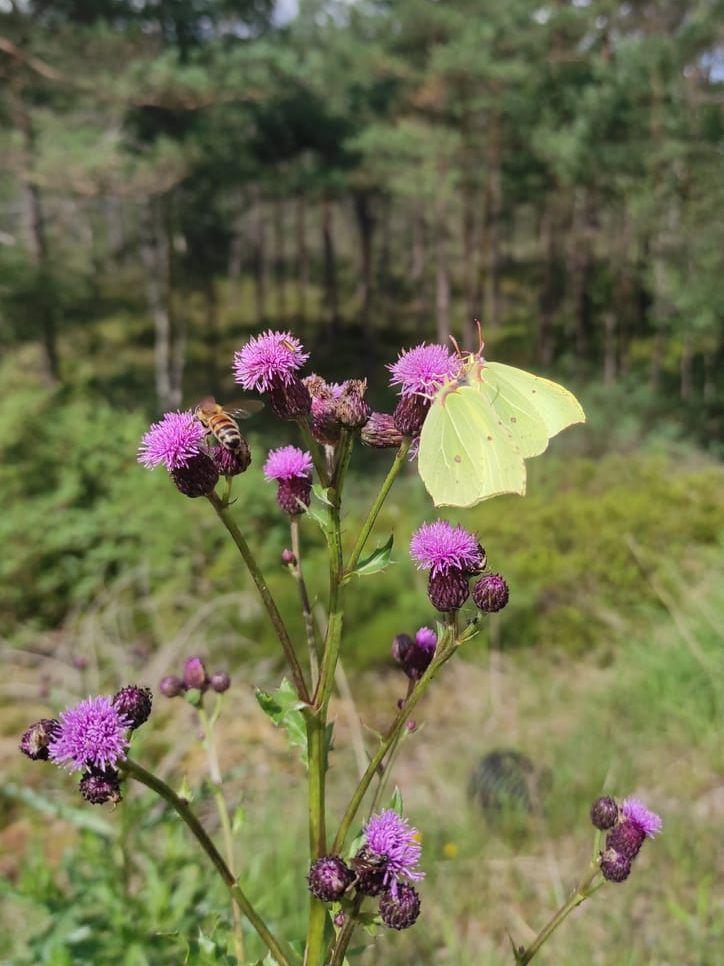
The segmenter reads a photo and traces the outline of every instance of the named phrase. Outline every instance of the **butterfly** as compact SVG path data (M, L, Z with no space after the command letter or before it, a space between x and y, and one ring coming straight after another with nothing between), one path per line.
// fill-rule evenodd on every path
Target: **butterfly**
M482 355L482 337L479 353L461 354L460 374L437 391L422 428L418 456L419 473L436 506L470 507L484 500L506 493L526 494L526 460L544 452L550 439L570 425L585 422L585 413L575 396L561 385L512 366L485 360Z

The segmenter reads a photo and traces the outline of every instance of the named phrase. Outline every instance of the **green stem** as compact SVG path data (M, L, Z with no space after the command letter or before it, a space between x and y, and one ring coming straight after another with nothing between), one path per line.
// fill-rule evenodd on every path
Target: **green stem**
M392 465L369 511L347 564L346 571L351 572L355 568L379 513L392 486L404 463L411 444L413 440L405 439L398 449Z
M278 637L288 663L294 684L300 699L306 703L310 703L310 696L291 639L264 577L243 535L230 513L229 507L224 504L215 493L210 493L207 498L236 544L258 590Z
M298 587L309 655L311 682L311 689L315 688L318 677L318 670L320 657L319 648L308 592L303 572L299 522L299 515L290 517L291 549L296 561L290 568Z
M356 897L343 926L339 933L335 944L333 954L329 966L341 966L344 962L346 951L358 921L358 916L364 897L360 893Z
M387 755L387 759L384 764L384 768L381 772L379 781L372 800L369 811L370 816L376 812L381 802L400 747L403 734L405 734L405 728L397 730L397 733L390 746ZM408 681L408 689L402 710L406 710L408 701L414 687L414 680Z
M222 831L227 865L232 875L236 878L236 873L232 827L222 788L222 778L215 741L213 723L218 715L214 714L210 720L203 707L199 706L197 710L204 736L203 744L206 752L213 797L215 801ZM236 957L240 962L244 962L244 942L240 911L236 903L232 899L233 938Z
M533 942L525 949L515 954L517 964L524 966L532 960L542 946L573 910L592 894L591 885L600 871L596 861L579 883L569 897L538 934Z
M230 892L233 899L254 928L280 966L288 966L299 961L291 949L285 950L266 925L263 919L259 916L239 885L223 858L196 816L191 810L187 801L179 796L161 779L130 758L126 758L118 764L121 770L149 788L171 805L186 824L208 856Z
M409 714L424 695L437 672L451 657L457 647L455 639L448 636L439 641L437 654L426 671L417 683L405 704L399 711L387 733L382 740L378 749L357 786L345 812L331 850L335 854L340 854L351 825L355 818L364 797L374 777L407 720Z

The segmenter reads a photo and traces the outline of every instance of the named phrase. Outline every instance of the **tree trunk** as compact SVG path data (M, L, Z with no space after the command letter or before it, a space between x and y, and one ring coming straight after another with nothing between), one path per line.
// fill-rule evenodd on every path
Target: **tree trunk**
M373 294L373 239L375 224L375 219L372 210L371 197L368 191L358 190L353 193L353 203L360 244L360 284L359 288L360 316L365 334L369 337Z
M219 329L219 309L217 287L212 274L208 273L205 277L203 288L206 321L204 333L205 337L207 379L209 392L216 392L218 385Z
M682 351L680 363L680 397L683 401L687 401L691 399L693 386L693 352L690 334L686 333L683 340Z
M544 270L544 275L539 300L539 317L537 355L542 366L550 366L553 360L555 345L554 320L555 312L559 308L562 295L560 281L560 253L558 247L558 234L554 206L556 201L551 197L546 203L540 222L540 240Z
M267 282L266 229L263 205L263 201L260 186L254 186L251 216L251 235L253 254L253 264L255 299L255 308L257 325L262 326L266 318Z
M334 239L333 204L330 198L324 197L322 204L322 233L324 272L324 305L325 319L330 335L338 334L340 320L335 248Z
M438 166L438 183L434 206L435 228L436 299L435 297L436 315L437 341L442 344L447 344L450 334L450 284L447 254L447 207L445 195L445 180L446 170L442 162Z
M301 322L306 320L307 296L309 281L309 256L307 236L306 197L302 194L298 197L295 208L296 218L296 236L297 256L296 260L297 302L297 312Z
M477 277L474 237L475 233L474 200L472 185L467 181L462 188L462 220L461 224L463 272L463 282L465 302L464 345L466 349L474 351L476 347L477 335L474 320L480 316L480 309L476 301L477 289Z
M285 217L285 201L280 198L274 201L273 208L274 256L274 270L276 294L276 313L279 321L286 319L287 313L286 284Z
M603 322L604 326L604 384L610 386L615 383L617 374L617 347L616 316L615 311L609 311L604 314Z
M592 306L590 289L593 271L592 247L593 217L593 206L589 191L585 191L575 205L571 237L572 250L571 255L572 273L572 297L575 322L575 338L576 356L579 366L585 361L589 349L592 314Z
M500 320L500 248L502 208L502 147L501 120L497 110L492 110L488 143L488 177L486 187L486 230L484 234L486 241L484 257L485 265L485 325L496 326Z
M244 246L244 199L241 190L234 190L231 195L230 204L233 213L231 217L232 233L229 247L228 276L231 281L236 281L240 278L242 270Z

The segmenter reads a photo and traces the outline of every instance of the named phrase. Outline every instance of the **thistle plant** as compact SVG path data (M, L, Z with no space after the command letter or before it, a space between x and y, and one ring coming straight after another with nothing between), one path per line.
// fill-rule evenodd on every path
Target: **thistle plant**
M365 378L336 383L302 371L310 356L292 332L268 331L247 341L233 357L233 377L245 390L259 392L280 419L297 424L300 445L271 446L263 460L264 478L276 488L276 503L289 525L289 546L279 547L280 561L297 585L305 639L294 640L245 534L234 488L256 455L243 435L232 452L191 411L167 413L142 436L137 461L148 470L163 465L176 489L187 498L206 501L237 548L260 597L288 670L277 691L257 691L259 705L302 751L306 767L309 863L296 871L300 902L309 904L305 937L274 933L243 886L244 872L235 865L234 838L216 747L215 729L232 682L226 670L208 671L204 659L194 654L157 684L163 697L185 699L196 713L223 842L219 849L187 799L132 756L133 733L151 717L152 697L149 688L131 683L112 695L97 695L29 726L19 744L26 756L80 772L79 793L89 804L120 804L131 779L147 786L182 818L229 891L234 959L245 962L243 919L247 920L277 964L341 966L350 954L350 942L358 926L403 930L413 927L424 910L424 860L421 834L404 811L399 790L390 796L388 782L404 737L417 730L412 713L449 660L478 634L487 617L508 605L509 587L503 575L491 569L479 534L432 514L413 533L408 552L416 567L427 574L430 620L412 634L401 631L392 641L392 656L408 682L388 725L366 753L366 763L339 816L328 811L329 750L333 726L330 705L343 646L346 597L360 590L360 578L380 574L391 562L393 536L370 551L369 544L381 509L402 468L412 462L428 417L486 373L481 353L467 358L440 345L420 345L404 352L388 367L400 397L393 413L373 412L367 400ZM513 945L515 962L527 963L572 910L606 882L624 882L645 839L660 831L661 820L638 800L603 798L594 803L590 814L598 835L590 867L572 895L527 948ZM358 533L343 525L344 499L354 447L356 443L395 453ZM517 413L501 431L516 466L541 451L542 441L568 424L555 419L555 397L538 421L528 413L533 430L524 426L525 412L534 406L515 385L510 391ZM313 610L303 568L303 528L320 527L328 553L329 573L323 619ZM518 491L519 478L481 481L480 492ZM450 464L444 447L434 488L444 488L445 465L455 474L455 446ZM502 390L494 399L502 416L509 401ZM526 435L518 446L516 433L537 431L536 447ZM544 396L549 382L531 383ZM474 472L491 472L485 461Z

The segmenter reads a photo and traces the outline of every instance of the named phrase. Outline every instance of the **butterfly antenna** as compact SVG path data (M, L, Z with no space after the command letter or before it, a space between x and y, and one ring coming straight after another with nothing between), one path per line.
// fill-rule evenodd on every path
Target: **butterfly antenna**
M482 355L483 350L485 343L483 336L481 320L477 316L474 321L478 333L479 345L478 355Z
M463 354L461 350L457 341L453 335L449 335L449 339L453 344L455 348L456 352L458 356L462 357Z

